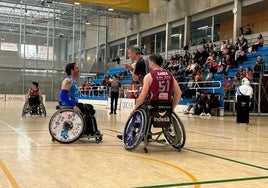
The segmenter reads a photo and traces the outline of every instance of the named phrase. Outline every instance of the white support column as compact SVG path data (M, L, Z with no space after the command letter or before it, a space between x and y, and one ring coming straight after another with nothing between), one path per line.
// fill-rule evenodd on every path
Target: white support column
M171 32L170 23L168 23L170 22L166 23L166 33L165 48L165 59L168 59L168 51L170 50L171 40Z
M141 49L141 35L139 31L137 34L137 47L138 45Z
M239 35L241 24L242 9L242 5L241 0L234 0L234 6L233 10L234 18L233 25L234 23L233 28L233 41L237 40L236 39Z
M128 44L129 41L127 36L126 36L124 41L125 43L125 49L124 54L125 62L123 63L126 63L127 57L127 51L129 43Z
M184 42L183 46L187 45L190 38L190 17L189 16L185 16L184 21Z
M215 18L216 17L212 16L212 20L211 31L211 41L214 42L214 28L215 22Z

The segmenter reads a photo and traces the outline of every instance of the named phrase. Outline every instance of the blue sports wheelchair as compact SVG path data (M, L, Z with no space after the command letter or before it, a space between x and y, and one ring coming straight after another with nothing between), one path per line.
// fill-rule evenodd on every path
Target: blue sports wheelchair
M36 98L32 99L30 98L26 100L23 106L22 113L22 117L26 117L24 116L28 115L32 116L33 115L46 116L46 109L43 102L38 99L34 99Z
M76 113L71 107L58 105L56 108L57 110L52 116L49 122L49 132L52 138L53 143L55 140L61 143L66 144L74 142L79 139L82 138L94 138L96 143L98 143L102 141L103 135L99 132L97 128L97 124L95 116L94 117L95 111L92 105L90 105L91 111L89 116L84 115L86 114L80 113ZM91 126L87 125L87 123L91 125Z
M174 148L180 151L184 147L186 140L186 135L185 131L184 126L180 119L172 109L170 102L169 104L157 104L143 105L130 116L125 126L122 139L123 139L124 146L126 150L131 151L137 148L142 141L145 143L143 148L145 153L149 152L148 151L147 147L150 142L155 142L165 144L166 142ZM164 134L164 139L160 136Z

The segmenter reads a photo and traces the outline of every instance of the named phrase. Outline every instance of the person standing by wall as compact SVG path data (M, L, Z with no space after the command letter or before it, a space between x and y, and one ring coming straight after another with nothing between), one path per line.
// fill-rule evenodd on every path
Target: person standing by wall
M117 75L113 75L112 78L112 80L110 84L108 85L110 85L110 89L109 94L111 98L110 114L116 114L117 107L119 95L120 87L121 89L121 84L117 79Z

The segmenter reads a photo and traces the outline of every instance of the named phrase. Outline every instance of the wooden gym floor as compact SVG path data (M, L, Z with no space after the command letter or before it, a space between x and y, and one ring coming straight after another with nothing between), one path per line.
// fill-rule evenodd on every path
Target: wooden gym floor
M94 140L81 139L71 144L62 144L52 141L48 131L48 125L50 117L55 111L56 102L46 102L47 117L34 116L30 117L21 117L22 103L0 103L0 188L61 188L116 187L159 187L230 188L268 188L268 116L251 116L249 125L236 124L236 117L232 116L204 118L197 116L178 114L185 125L187 140L184 148L180 153L170 146L153 143L149 144L148 153L144 153L142 147L138 147L135 151L131 152L125 150L121 141L117 140L116 135L122 132L125 123L129 115L129 111L118 110L118 115L109 115L109 109L103 106L95 106L98 126L104 136L102 142L97 144Z

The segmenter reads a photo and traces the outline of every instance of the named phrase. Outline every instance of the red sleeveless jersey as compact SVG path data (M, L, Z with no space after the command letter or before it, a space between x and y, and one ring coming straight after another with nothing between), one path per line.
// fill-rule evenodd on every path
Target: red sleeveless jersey
M167 70L163 69L159 69L161 70L153 70L150 72L153 79L152 83L150 87L150 96L149 100L153 102L171 102L172 100L172 96L173 80L174 82L172 74Z
M30 89L30 98L39 98L39 89L36 90Z

